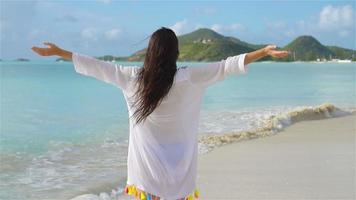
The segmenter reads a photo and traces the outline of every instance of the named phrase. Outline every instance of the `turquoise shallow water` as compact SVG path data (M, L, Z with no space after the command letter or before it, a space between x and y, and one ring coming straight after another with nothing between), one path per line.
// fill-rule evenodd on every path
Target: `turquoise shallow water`
M31 199L54 198L63 199L90 191L98 186L107 185L107 189L124 183L126 173L125 164L128 133L128 121L126 105L121 91L115 87L75 73L71 62L1 62L1 125L0 150L1 160L0 199ZM249 65L248 74L241 76L232 76L210 87L206 92L202 107L200 130L201 134L222 133L233 130L244 130L257 126L259 121L264 119L270 115L300 106L313 106L328 102L345 109L355 107L356 84L355 80L356 68L355 63L342 64L332 63L255 63ZM178 65L200 65L205 63L181 63ZM139 65L142 63L123 63L129 65ZM111 179L117 177L116 181Z

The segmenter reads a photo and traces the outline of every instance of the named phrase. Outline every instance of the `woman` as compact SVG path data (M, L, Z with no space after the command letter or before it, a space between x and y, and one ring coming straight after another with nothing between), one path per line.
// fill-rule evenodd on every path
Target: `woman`
M50 56L55 55L73 61L75 71L84 75L93 77L116 86L122 90L127 104L130 121L130 129L127 168L127 184L125 190L129 195L134 195L136 199L156 200L161 199L193 199L199 196L196 184L198 145L197 137L200 107L203 95L207 87L232 75L246 74L249 63L268 55L278 58L287 56L289 52L275 50L276 46L270 44L264 48L251 52L229 57L227 59L197 67L177 67L176 63L179 55L178 40L174 32L167 28L162 27L153 33L150 39L144 62L142 67L124 66L117 64L101 61L91 57L67 51L60 48L53 44L46 42L47 48L32 47L33 51L43 56Z

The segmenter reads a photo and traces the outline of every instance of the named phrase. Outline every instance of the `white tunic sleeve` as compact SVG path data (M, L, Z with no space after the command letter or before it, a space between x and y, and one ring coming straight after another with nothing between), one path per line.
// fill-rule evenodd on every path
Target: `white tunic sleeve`
M233 74L237 75L246 74L248 70L248 68L244 61L246 54L247 53L229 57L227 59L201 66L197 67L188 67L189 71L191 83L199 86L204 88L209 86L218 81L223 80L228 76Z
M104 61L85 55L77 53L72 53L72 59L74 66L75 71L79 73L84 75L93 77L104 82L109 83L118 87L121 89L125 90L128 84L129 78L134 72L135 67L129 66L124 66L117 64Z

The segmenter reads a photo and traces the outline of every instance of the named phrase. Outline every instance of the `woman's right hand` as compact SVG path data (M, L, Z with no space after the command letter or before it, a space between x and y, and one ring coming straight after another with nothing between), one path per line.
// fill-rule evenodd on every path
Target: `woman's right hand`
M275 58L282 58L287 56L288 54L289 56L289 52L287 51L280 50L276 50L277 46L275 45L267 45L264 49L267 55L271 56Z
M54 44L53 43L45 42L44 42L45 45L49 47L45 48L42 48L34 46L31 49L38 54L42 56L60 56L65 59L67 60L71 60L72 58L72 52L67 51L60 48Z
M269 55L275 58L281 58L285 57L290 53L287 51L276 50L276 45L267 45L266 47L250 52L246 54L245 61L244 60L245 65L246 65L257 60Z

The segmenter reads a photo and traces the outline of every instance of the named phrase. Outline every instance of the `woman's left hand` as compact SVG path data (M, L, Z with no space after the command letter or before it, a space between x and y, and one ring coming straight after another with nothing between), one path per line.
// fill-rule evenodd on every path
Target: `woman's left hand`
M59 56L67 60L72 60L72 52L64 50L55 45L55 44L47 42L44 42L44 44L48 46L47 48L43 48L37 47L35 46L31 48L33 51L42 56Z
M54 44L48 42L44 42L44 44L48 46L47 48L43 48L37 47L35 46L31 48L34 51L38 54L42 56L48 56L59 55L60 51L62 50Z

